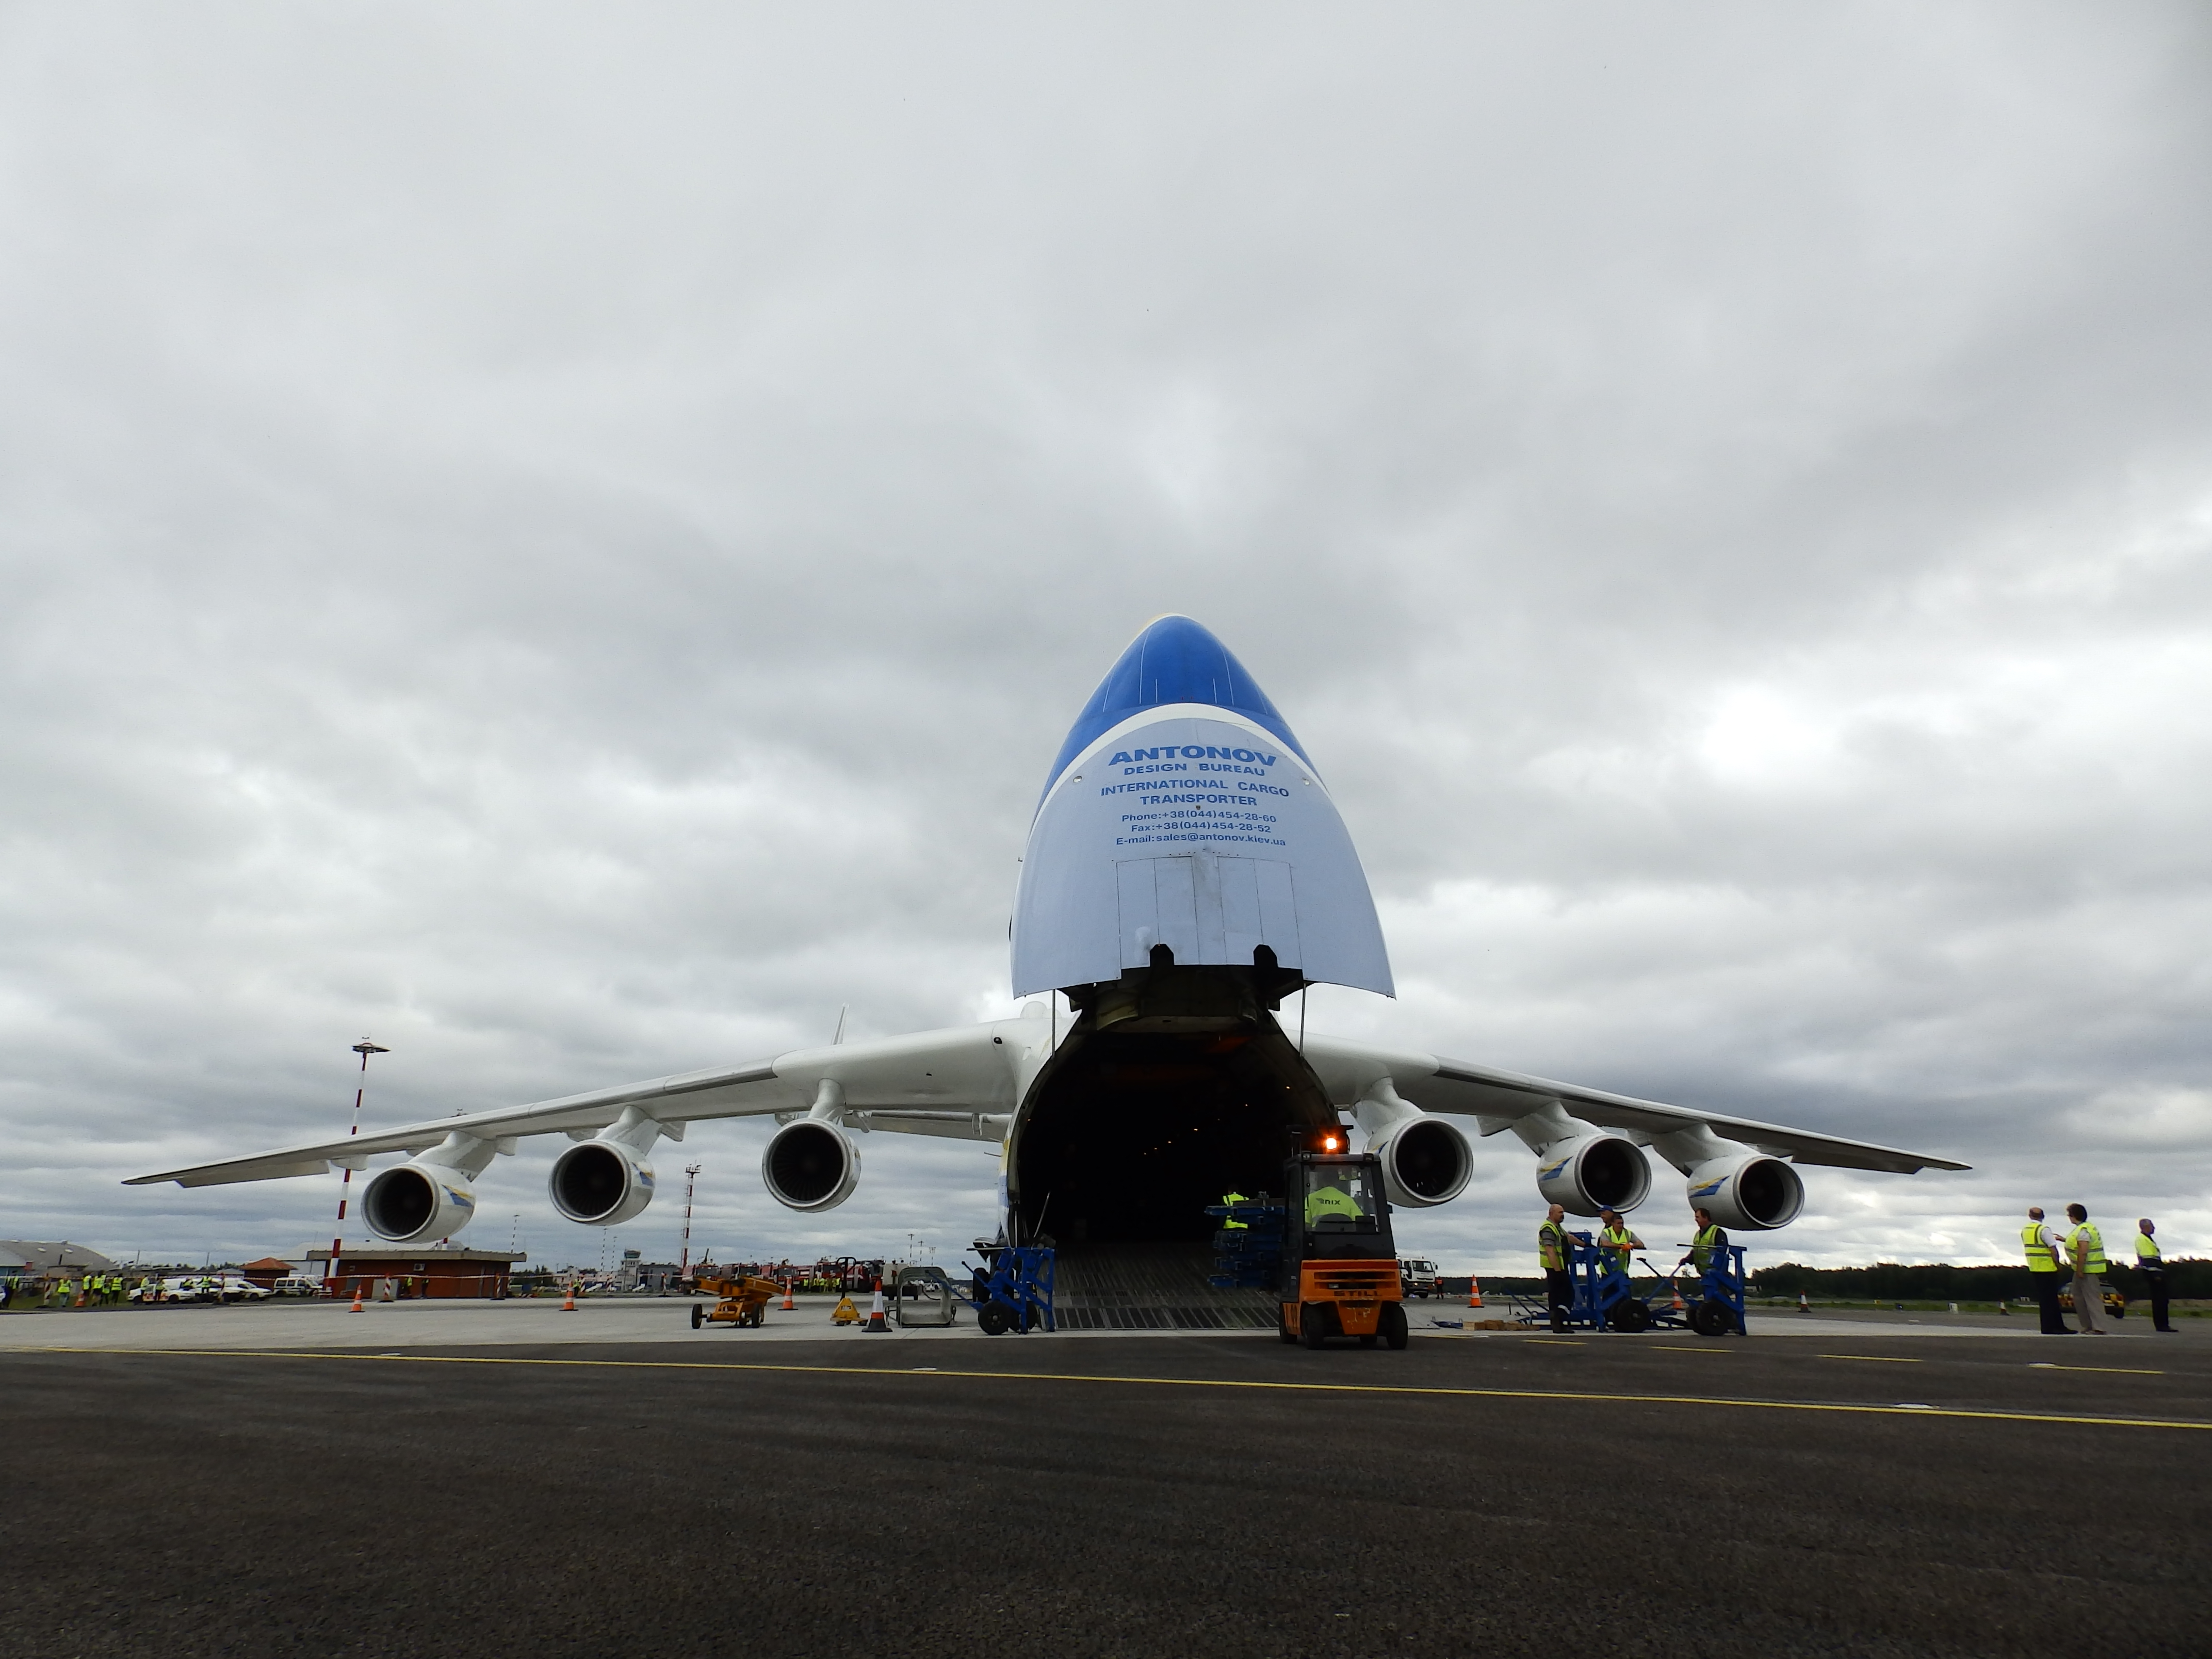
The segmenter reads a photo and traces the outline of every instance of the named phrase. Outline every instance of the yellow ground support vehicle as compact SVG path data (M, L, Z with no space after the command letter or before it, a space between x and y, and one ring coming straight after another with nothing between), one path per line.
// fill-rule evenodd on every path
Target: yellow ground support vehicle
M728 1279L701 1279L698 1286L719 1298L711 1310L695 1302L691 1306L690 1319L694 1329L704 1324L722 1324L735 1327L760 1327L764 1322L764 1311L770 1300L784 1296L783 1287L764 1278L746 1275Z
M1316 1349L1335 1336L1352 1337L1365 1346L1404 1349L1409 1339L1398 1262L1378 1158L1368 1154L1301 1152L1290 1158L1284 1173L1287 1203L1279 1290L1279 1333L1283 1341Z

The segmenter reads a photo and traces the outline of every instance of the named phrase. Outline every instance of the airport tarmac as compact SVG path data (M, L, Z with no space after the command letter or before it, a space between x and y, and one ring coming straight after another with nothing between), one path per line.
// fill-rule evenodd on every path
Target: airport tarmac
M886 1338L831 1325L836 1297L799 1297L793 1312L774 1304L759 1329L690 1328L689 1297L586 1297L565 1314L556 1298L416 1300L367 1304L357 1316L346 1302L282 1300L228 1306L185 1304L0 1313L0 1349L52 1345L100 1348L333 1348L574 1343L748 1343L817 1340L884 1341ZM1747 1322L1752 1337L1893 1336L2036 1337L2034 1316L1838 1313L1753 1310ZM1417 1334L1458 1340L1510 1339L1522 1334L1464 1328L1510 1310L1495 1305L1476 1310L1441 1301L1408 1303L1409 1321ZM1060 1331L1051 1340L1090 1342L1121 1337L1274 1340L1274 1333ZM1006 1340L983 1337L964 1309L954 1327L894 1331L900 1340ZM2172 1342L2180 1338L2155 1336L2144 1319L2120 1320L2109 1340L2136 1339ZM1601 1340L1628 1342L1684 1339L1681 1332L1656 1331L1633 1338L1607 1333ZM2185 1318L2179 1328L2185 1335L2206 1322Z
M944 1341L866 1338L422 1346L384 1349L57 1352L12 1341L0 1363L16 1432L0 1439L9 1593L0 1600L0 1650L27 1656L369 1655L2016 1655L2033 1650L2202 1653L2201 1548L2212 1510L2212 1348L2196 1338L2018 1344L1894 1329L1868 1337L1834 1323L1815 1342L1504 1337L1315 1353L1241 1335ZM99 1326L155 1328L153 1315L15 1318L50 1342ZM400 1304L380 1330L428 1332L441 1310ZM522 1314L541 1333L624 1317L613 1309L564 1322ZM314 1322L296 1310L258 1322L305 1333Z

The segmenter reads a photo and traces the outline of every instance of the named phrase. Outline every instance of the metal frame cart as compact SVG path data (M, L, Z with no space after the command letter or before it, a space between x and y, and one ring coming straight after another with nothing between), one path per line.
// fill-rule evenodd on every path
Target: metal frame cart
M1637 1333L1656 1328L1688 1328L1708 1337L1745 1332L1745 1247L1729 1244L1700 1275L1682 1313L1674 1310L1680 1269L1662 1276L1647 1258L1639 1258L1654 1280L1648 1291L1638 1292L1629 1271L1612 1266L1603 1251L1576 1234L1571 1269L1575 1294L1565 1316L1570 1328ZM1516 1322L1532 1327L1549 1324L1549 1310L1529 1297L1514 1296Z
M971 1270L969 1291L960 1297L976 1308L978 1325L986 1334L997 1335L1010 1330L1026 1334L1041 1323L1048 1333L1057 1330L1053 1310L1055 1251L1049 1247L976 1245L987 1265Z

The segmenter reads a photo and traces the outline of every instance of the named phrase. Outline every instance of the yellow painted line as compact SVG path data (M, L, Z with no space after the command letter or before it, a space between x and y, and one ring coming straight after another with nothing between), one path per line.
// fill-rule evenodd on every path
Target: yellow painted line
M2059 1364L2050 1362L2029 1362L2028 1369L2050 1369L2073 1371L2094 1372L2105 1374L2164 1375L2164 1370L2157 1369L2078 1366Z
M1869 1363L1889 1363L1909 1364L1926 1363L1920 1358L1880 1356L1824 1354L1817 1356L1822 1358Z
M609 1360L310 1351L158 1349L47 1346L0 1351L72 1354L314 1359L369 1363L832 1375L884 1378L936 1377L1190 1389L1211 1389L1416 1397L1499 1399L1595 1403L1670 1404L1696 1407L1866 1415L1904 1415L2079 1425L2212 1431L2212 1420L2136 1419L1898 1405L1793 1401L1531 1389L1142 1376L1062 1373L948 1370L927 1373L885 1367L789 1364L749 1362Z

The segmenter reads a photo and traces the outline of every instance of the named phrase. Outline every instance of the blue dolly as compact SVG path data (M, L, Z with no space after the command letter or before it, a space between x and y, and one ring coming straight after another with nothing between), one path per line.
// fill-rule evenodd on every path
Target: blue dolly
M1285 1206L1257 1200L1206 1206L1206 1213L1220 1221L1214 1237L1216 1272L1209 1277L1208 1285L1218 1289L1275 1289L1280 1269L1287 1213Z
M986 1259L986 1267L971 1268L969 1291L961 1297L977 1310L978 1326L986 1334L997 1335L1011 1330L1025 1334L1041 1325L1048 1333L1057 1330L1053 1310L1055 1252L1049 1247L977 1246Z

